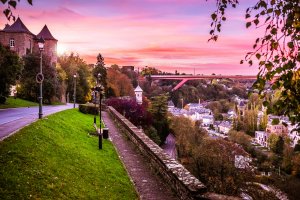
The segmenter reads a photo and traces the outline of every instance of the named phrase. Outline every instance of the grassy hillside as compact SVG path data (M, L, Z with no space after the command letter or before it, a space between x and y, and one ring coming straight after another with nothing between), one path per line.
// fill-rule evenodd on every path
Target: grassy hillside
M0 109L8 108L23 107L38 106L38 103L33 102L17 98L15 99L12 97L8 97L5 103L6 104L0 104Z
M113 146L110 141L104 140L103 149L99 151L97 137L91 136L88 133L93 130L92 124L94 118L90 115L85 115L74 109L72 109L49 116L31 125L26 127L14 135L0 143L0 193L1 199L27 199L31 198L38 199L138 199L133 186L117 155Z

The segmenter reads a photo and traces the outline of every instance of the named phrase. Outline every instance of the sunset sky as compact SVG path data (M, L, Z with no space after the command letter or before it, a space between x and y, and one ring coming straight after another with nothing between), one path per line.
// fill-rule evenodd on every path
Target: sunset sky
M237 9L229 9L227 15L228 21L224 25L218 42L208 42L211 21L210 16L215 9L215 0L209 0L91 0L53 0L49 1L43 0L33 0L33 6L26 4L23 0L13 13L20 18L32 33L37 34L42 28L46 24L58 42L58 53L76 52L88 63L95 63L97 54L101 53L105 59L106 67L112 64L125 65L133 65L141 68L145 66L156 67L163 71L193 73L195 68L197 74L237 74L257 74L257 66L239 65L240 60L244 58L246 52L251 51L253 43L258 34L258 30L246 29L244 16L246 8L254 1L242 0ZM2 14L0 18L0 29L4 28L5 23L9 23Z

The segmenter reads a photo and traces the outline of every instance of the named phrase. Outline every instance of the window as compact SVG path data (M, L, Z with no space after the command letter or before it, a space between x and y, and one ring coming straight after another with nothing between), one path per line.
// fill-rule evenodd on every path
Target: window
M15 47L15 40L14 39L10 39L9 43L10 47Z

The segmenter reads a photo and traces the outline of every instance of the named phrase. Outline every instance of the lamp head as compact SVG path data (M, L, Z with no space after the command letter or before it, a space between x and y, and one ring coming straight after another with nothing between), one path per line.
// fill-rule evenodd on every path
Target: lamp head
M38 40L38 46L40 51L44 50L44 47L45 41L41 36Z

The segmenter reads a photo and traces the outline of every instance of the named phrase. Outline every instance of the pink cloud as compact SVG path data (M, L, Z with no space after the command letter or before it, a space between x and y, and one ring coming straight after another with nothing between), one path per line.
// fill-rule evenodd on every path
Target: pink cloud
M230 10L228 18L233 20L225 23L218 42L208 42L210 26L210 14L215 8L215 1L181 0L168 0L162 1L156 0L134 1L123 0L101 1L92 1L87 2L66 0L62 1L55 0L51 1L34 1L34 6L22 6L16 11L26 25L36 35L46 23L54 37L59 40L59 45L63 46L69 52L77 52L89 63L95 63L98 52L103 55L107 64L146 66L154 66L171 71L177 68L191 72L196 68L204 71L208 74L221 72L226 73L248 74L252 71L256 73L254 69L239 65L240 59L244 58L245 53L252 50L252 45L259 31L255 30L250 34L244 27L244 11L238 10ZM0 15L0 28L4 26L4 17Z

